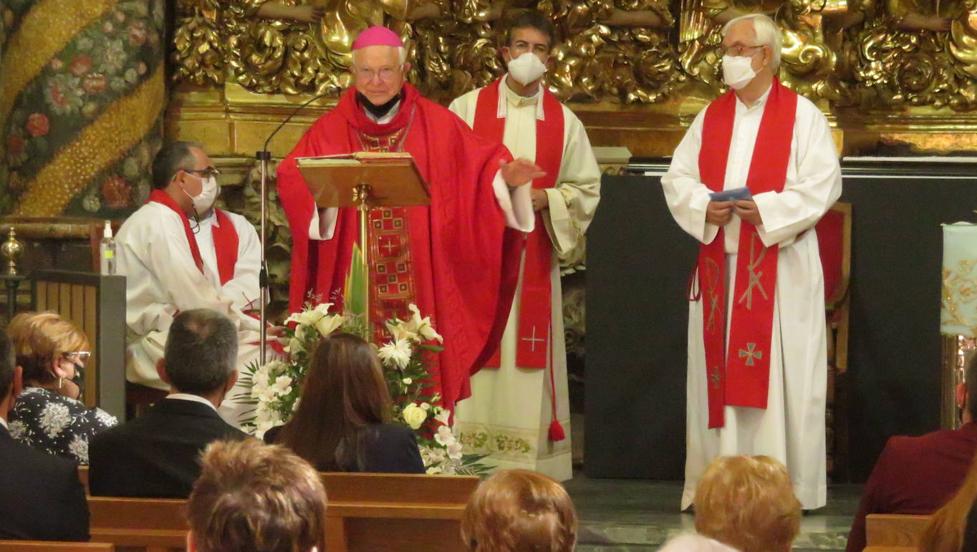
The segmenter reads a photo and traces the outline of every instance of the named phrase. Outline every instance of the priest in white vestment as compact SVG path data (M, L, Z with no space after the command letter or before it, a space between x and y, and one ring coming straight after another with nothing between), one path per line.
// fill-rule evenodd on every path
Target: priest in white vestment
M787 89L774 77L780 62L781 34L775 23L764 15L749 15L729 21L723 31L723 77L733 91L715 100L697 116L676 151L662 183L667 203L677 223L701 244L696 276L690 287L687 393L687 452L682 509L690 507L698 480L715 456L768 454L787 465L796 495L806 510L826 504L825 408L827 368L823 277L814 225L841 194L841 174L827 119L811 102ZM710 197L725 189L727 197Z
M260 244L254 228L243 216L214 208L219 189L216 179L218 174L201 145L187 142L165 144L156 157L153 166L153 188L148 202L126 220L116 236L119 274L126 276L128 347L126 375L128 381L163 390L170 389L159 377L156 366L163 354L169 327L179 311L207 308L228 316L237 327L239 343L238 370L258 359L260 321L248 313L258 309L259 292ZM234 399L221 404L221 414L231 424L239 426L249 407ZM229 399L247 390L239 383L229 394Z
M475 453L488 454L487 462L499 468L523 468L541 472L559 481L573 478L565 343L558 255L570 252L582 240L599 201L600 172L584 128L579 119L542 85L553 39L553 25L538 12L525 12L510 22L502 54L510 71L498 81L457 98L450 106L477 133L505 144L515 157L534 159L548 174L536 180L531 194L538 221L520 261L519 283L498 354L472 378L472 396L459 404L455 414L456 428L463 443Z

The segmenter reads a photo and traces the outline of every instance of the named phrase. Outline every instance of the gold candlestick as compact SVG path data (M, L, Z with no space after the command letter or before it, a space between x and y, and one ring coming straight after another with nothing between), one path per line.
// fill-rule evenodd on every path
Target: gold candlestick
M14 276L18 275L16 263L18 258L23 254L24 246L16 237L15 229L11 225L7 239L0 248L0 255L6 260L7 266L6 275L10 276Z

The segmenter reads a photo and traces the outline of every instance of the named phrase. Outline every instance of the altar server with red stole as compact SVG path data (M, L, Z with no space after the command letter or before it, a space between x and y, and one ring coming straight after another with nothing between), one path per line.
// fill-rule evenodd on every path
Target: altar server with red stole
M823 277L814 225L842 193L840 167L827 120L812 103L783 86L775 76L780 62L781 32L768 16L753 14L730 20L723 29L723 78L731 90L711 103L694 121L678 147L662 183L667 203L677 223L700 243L698 263L690 287L687 393L687 451L682 509L691 505L698 479L715 456L744 454L773 456L788 467L796 494L805 509L815 509L826 504L825 402L827 369ZM709 194L743 188L735 199L712 198Z
M553 24L539 12L527 11L510 20L501 54L509 67L508 73L493 83L457 98L449 107L479 134L505 144L514 155L534 159L547 174L533 182L532 198L537 221L522 258L519 285L499 350L472 379L472 397L460 403L456 415L456 428L465 442L475 444L473 452L489 455L487 462L501 468L523 468L538 471L560 481L572 478L568 393L559 256L570 252L581 242L599 201L600 171L581 121L543 86L543 78L554 38Z
M463 122L445 108L422 97L405 79L410 67L402 41L396 33L383 27L370 27L354 40L351 68L354 86L343 93L337 106L314 123L278 169L278 192L291 229L293 242L289 308L296 310L311 298L314 302L334 301L342 291L358 232L356 209L318 209L296 162L296 158L366 151L406 151L412 155L420 173L429 186L430 206L376 209L371 212L369 237L372 321L409 316L408 304L417 304L423 316L429 316L444 339L444 351L431 357L434 379L446 409L469 394L469 375L488 355L499 340L515 286L516 257L534 223L529 182L544 173L532 161L512 158L502 145L477 136Z
M128 381L164 390L170 389L157 373L157 363L162 359L169 328L179 311L204 308L219 312L230 318L238 330L238 370L257 360L260 324L252 312L258 309L260 252L259 240L254 228L243 216L216 208L214 204L219 192L218 173L200 143L172 142L163 146L153 163L153 188L147 202L124 222L116 237L118 253L117 272L126 277L128 344L126 376ZM240 401L225 400L220 409L225 420L236 426L245 420L252 407ZM239 384L227 394L229 399L248 391L241 378Z

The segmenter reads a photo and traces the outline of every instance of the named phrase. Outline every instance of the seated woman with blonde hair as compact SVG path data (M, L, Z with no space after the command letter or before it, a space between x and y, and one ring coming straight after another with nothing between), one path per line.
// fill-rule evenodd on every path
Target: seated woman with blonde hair
M69 458L81 464L87 464L89 443L95 434L118 423L115 417L97 408L89 408L80 400L82 391L81 371L90 355L88 338L76 325L52 312L25 312L14 317L7 328L16 356L16 362L23 370L24 390L17 398L10 414L9 431L15 440L53 455Z
M187 552L306 552L325 551L325 537L327 496L318 473L308 463L282 447L264 444L254 439L240 441L218 441L211 444L203 451L201 474L195 483L187 505L187 518L190 529L187 538Z
M563 487L556 481L539 473L520 469L500 470L480 484L469 500L462 518L461 532L463 541L470 552L570 552L574 550L577 538L577 517L572 501Z
M799 531L801 506L793 491L789 475L783 464L768 456L731 456L718 458L711 463L698 484L695 495L695 527L698 533L733 547L743 552L788 552Z
M302 386L298 409L292 419L283 426L269 430L265 435L265 441L284 445L322 471L409 473L425 473L415 436L408 427L390 423L392 404L379 359L372 346L361 338L350 334L337 334L321 340L315 350Z

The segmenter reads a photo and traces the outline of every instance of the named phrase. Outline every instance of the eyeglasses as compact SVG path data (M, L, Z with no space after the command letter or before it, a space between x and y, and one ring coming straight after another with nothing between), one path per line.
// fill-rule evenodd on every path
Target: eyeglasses
M765 45L758 45L752 46L736 44L731 46L721 46L719 50L720 54L724 56L727 55L735 57L741 56L751 50L761 49Z
M91 356L91 351L74 351L72 352L66 352L62 354L63 357L70 360L74 360L87 361Z
M212 166L210 166L203 169L182 169L186 172L191 173L206 178L219 176L221 173L218 169Z
M398 78L403 67L385 67L378 70L374 70L366 68L355 68L354 72L358 81L367 82L373 81L376 78L383 82L390 82Z

